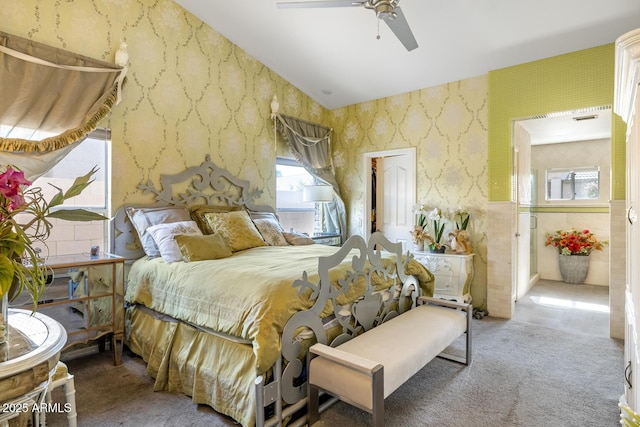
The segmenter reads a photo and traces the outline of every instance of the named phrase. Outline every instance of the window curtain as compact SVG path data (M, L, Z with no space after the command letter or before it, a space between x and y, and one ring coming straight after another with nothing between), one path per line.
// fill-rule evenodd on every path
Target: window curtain
M346 239L346 211L335 176L331 158L331 129L320 125L284 115L276 114L276 124L278 131L296 159L319 183L332 186L334 195L333 201L321 204L321 217L325 230L330 233L341 234L343 243Z
M12 165L23 171L28 179L33 180L45 173L50 169L87 136L120 100L120 94L126 73L126 63L118 66L82 56L9 34L0 31L0 165Z

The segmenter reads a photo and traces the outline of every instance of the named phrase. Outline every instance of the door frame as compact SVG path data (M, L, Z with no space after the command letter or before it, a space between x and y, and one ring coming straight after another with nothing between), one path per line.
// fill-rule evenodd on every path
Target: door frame
M403 155L409 156L409 166L412 170L414 178L417 181L416 167L416 147L408 147L410 148L397 149L380 151L363 153L363 180L365 183L365 210L364 214L365 220L357 226L361 229L362 235L368 240L370 236L370 213L372 208L371 203L371 198L372 186L371 175L372 159L376 158ZM414 206L416 202L417 182L414 181L414 189L413 194L407 195Z

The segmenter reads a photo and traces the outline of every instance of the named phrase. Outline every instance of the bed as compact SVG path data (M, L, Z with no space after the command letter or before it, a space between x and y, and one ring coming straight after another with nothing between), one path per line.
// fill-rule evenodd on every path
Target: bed
M128 259L126 326L125 342L129 349L146 360L148 373L155 379L154 389L183 393L248 427L255 425L293 425L291 418L304 407L306 395L304 364L306 349L315 342L336 343L362 330L360 323L380 322L413 307L418 295L433 295L434 276L410 256L402 255L400 244L393 244L380 235L368 242L355 235L340 248L315 244L304 236L283 232L272 208L254 204L261 193L216 165L207 157L204 163L174 175L160 175L160 189L150 182L138 186L143 192L153 195L155 203L148 206L123 206L112 221L112 251ZM368 300L375 301L376 309L364 309ZM354 323L356 308L361 319Z

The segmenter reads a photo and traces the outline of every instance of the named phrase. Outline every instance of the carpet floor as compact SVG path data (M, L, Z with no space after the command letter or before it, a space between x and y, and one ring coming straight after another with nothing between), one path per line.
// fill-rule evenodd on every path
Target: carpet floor
M391 427L437 427L587 426L602 427L619 425L618 400L623 392L623 341L516 321L486 317L481 320L473 319L473 361L469 367L441 359L434 360L385 400L385 425ZM125 350L122 366L113 366L110 352L91 355L67 361L70 371L75 375L79 426L236 426L233 420L217 413L207 406L195 404L186 396L153 390L153 380L147 375L144 361ZM370 415L340 402L323 413L316 427L369 426L371 421ZM53 412L47 415L48 426L66 426L66 414ZM53 392L53 401L64 402L62 389ZM453 345L452 351L462 351L462 340Z

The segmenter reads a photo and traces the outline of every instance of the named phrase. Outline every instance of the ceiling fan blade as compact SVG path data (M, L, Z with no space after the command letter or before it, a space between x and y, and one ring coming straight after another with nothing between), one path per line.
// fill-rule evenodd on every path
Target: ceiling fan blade
M367 1L338 0L336 1L306 1L284 2L277 2L276 4L278 8L319 8L342 7L352 7L363 6Z
M392 31L405 47L409 51L410 51L418 47L417 42L400 7L397 7L393 10L397 17L392 18L388 15L384 15L382 18L387 24Z

